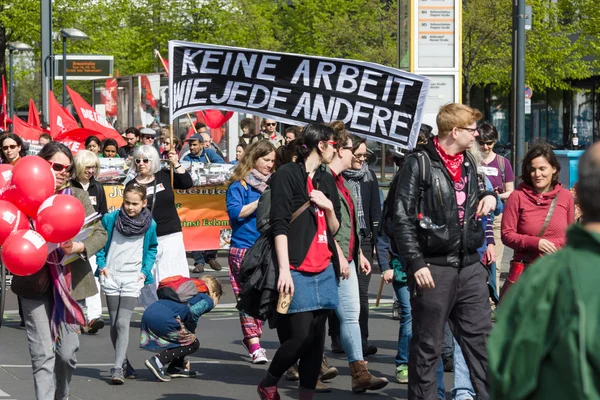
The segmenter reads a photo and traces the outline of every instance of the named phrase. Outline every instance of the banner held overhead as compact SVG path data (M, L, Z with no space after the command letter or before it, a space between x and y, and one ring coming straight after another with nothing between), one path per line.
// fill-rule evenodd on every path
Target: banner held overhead
M336 120L342 120L351 132L373 140L411 149L416 143L421 121L421 116L429 85L427 78L370 62L317 57L178 41L169 41L169 75L170 119L195 111L209 109L221 109L249 113L271 118L291 125L304 125L311 122L326 123Z

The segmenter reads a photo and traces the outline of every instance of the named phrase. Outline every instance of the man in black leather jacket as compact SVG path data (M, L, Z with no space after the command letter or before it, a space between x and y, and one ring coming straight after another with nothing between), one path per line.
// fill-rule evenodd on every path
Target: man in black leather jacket
M409 399L436 399L436 368L440 358L445 323L448 319L464 354L478 399L488 399L486 340L491 328L491 313L488 300L487 271L481 262L477 250L483 243L484 231L479 217L490 213L496 206L497 196L492 192L484 192L479 183L474 158L465 151L475 144L477 120L481 118L480 112L464 105L453 103L441 107L437 117L438 135L425 145L417 147L414 153L407 157L396 192L394 215L394 236L399 253L408 265L408 283L411 296L413 332L409 354ZM430 172L420 171L420 165L430 165ZM429 158L429 163L420 162L421 155Z

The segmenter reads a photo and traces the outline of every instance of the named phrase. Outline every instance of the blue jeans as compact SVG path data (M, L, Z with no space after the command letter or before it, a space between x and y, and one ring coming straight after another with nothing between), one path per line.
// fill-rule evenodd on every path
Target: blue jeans
M349 268L350 274L347 279L341 279L338 290L339 302L336 313L340 321L340 333L342 346L347 356L349 363L357 361L363 360L362 343L359 321L360 307L358 279L354 261L352 261Z
M398 340L398 350L395 359L396 366L409 364L408 363L409 343L412 336L412 319L410 301L410 293L407 284L398 282L394 280L392 284L397 298L400 305L400 320Z
M475 398L475 393L470 378L469 371L460 346L454 338L454 386L451 391L453 399L458 400L472 399Z
M444 377L444 372L443 361L440 357L439 363L436 374L437 396L439 400L445 400L446 396L445 395L445 387L443 379Z
M205 251L192 251L191 254L194 260L194 263L199 265L203 265L209 261L217 258L217 250L209 250Z

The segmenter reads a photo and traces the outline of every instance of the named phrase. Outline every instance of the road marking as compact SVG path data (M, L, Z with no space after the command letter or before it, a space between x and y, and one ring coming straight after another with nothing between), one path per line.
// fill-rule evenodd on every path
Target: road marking
M1 390L0 391L0 397L6 397L11 396L5 392Z
M90 368L95 367L112 367L115 363L96 363L92 364L78 363L76 367L86 367ZM221 362L217 360L200 360L196 361L189 361L193 364L220 364ZM23 365L17 364L12 365L8 364L0 365L0 368L31 368L30 364ZM0 390L0 397L10 396L5 393Z

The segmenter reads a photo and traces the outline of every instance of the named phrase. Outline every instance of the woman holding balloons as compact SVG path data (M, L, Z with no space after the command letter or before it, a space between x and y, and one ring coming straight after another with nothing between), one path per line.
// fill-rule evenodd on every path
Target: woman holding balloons
M34 385L37 399L68 399L69 385L76 364L75 354L79 346L79 326L85 323L83 313L77 301L96 294L97 288L88 259L104 246L107 236L101 224L96 224L89 236L81 241L72 241L83 225L85 216L95 213L86 191L70 186L70 179L73 168L73 157L69 148L60 143L50 142L44 146L37 157L25 157L14 169L10 188L3 196L32 218L36 218L36 231L22 229L10 235L4 242L2 260L8 269L14 273L12 290L21 298L25 317L27 335L33 371ZM49 254L47 242L61 244ZM64 256L79 255L73 261L64 264Z

